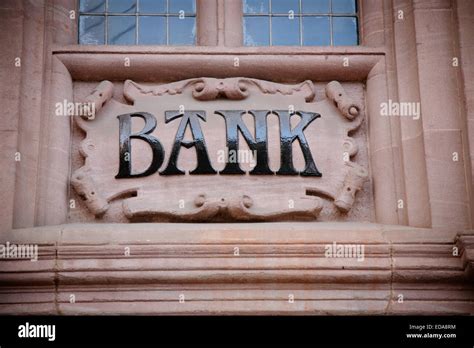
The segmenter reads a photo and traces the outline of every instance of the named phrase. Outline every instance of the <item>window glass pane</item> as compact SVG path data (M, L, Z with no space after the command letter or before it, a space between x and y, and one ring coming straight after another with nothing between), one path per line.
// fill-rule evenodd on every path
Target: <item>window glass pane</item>
M100 13L105 11L105 0L81 0L79 8L80 8L80 12L95 13L97 12Z
M175 45L193 45L195 42L195 17L186 17L181 19L178 17L169 17L169 43Z
M139 16L139 23L138 44L147 45L153 45L151 44L160 45L166 45L166 18L161 16Z
M299 38L299 21L297 17L290 19L286 16L282 17L272 17L272 45L300 45Z
M354 17L333 17L333 44L336 46L343 46L356 45L358 44L357 31L357 19Z
M105 16L80 16L79 27L80 36L79 41L80 44L105 44Z
M166 13L166 0L140 0L139 3L139 12L142 13L152 13L156 14L161 13Z
M328 16L320 17L303 17L302 21L303 27L303 45L312 46L330 46L330 21Z
M244 17L244 26L243 30L244 38L244 44L248 46L267 46L270 44L269 33L269 17Z
M302 2L302 13L323 14L327 14L331 11L330 10L329 0L301 0Z
M283 14L288 14L290 10L291 12L292 10L294 14L300 13L299 8L299 0L271 0L271 5L272 13Z
M193 0L168 0L169 2L169 13L178 14L181 12L179 11L184 11L185 15L189 14L193 14L196 12L195 5L195 1Z
M355 13L356 11L356 7L355 0L332 0L332 12L335 13Z
M256 14L269 13L269 4L268 0L243 0L243 12L245 13L252 14Z
M135 13L136 11L136 0L108 0L108 12L111 13Z
M134 16L108 16L108 43L118 45L126 45L135 44L135 39L136 17Z

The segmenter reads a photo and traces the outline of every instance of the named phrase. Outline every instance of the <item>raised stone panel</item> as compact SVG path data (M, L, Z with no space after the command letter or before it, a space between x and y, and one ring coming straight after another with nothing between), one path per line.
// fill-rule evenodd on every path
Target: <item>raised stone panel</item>
M167 84L138 83L131 80L120 83L103 82L99 83L75 82L75 101L95 102L97 112L94 118L75 118L72 185L71 198L82 201L78 209L70 209L70 222L93 220L120 222L137 221L157 222L162 221L283 221L292 220L315 221L341 220L354 221L373 221L373 205L368 163L362 83L350 83L347 89L337 82L312 84L311 80L292 85L247 78L195 78ZM164 151L164 159L158 171L146 177L130 178L115 178L119 170L119 120L116 116L138 112L149 112L156 120L157 124L151 135L159 139ZM222 174L227 161L237 157L227 157L226 124L224 117L215 111L245 110L242 119L250 137L255 139L255 119L246 111L253 110L267 110L268 167L271 172L266 175L248 175L253 168L246 159L258 165L259 157L248 157L250 148L239 130L240 167L246 174ZM281 153L279 117L288 117L293 110L295 114L290 118L293 131L302 120L298 112L312 113L316 115L303 132L315 165L323 176L279 175ZM167 167L177 130L184 116L178 116L166 124L165 113L184 111L200 111L196 134L201 128L210 164L215 174L189 175L197 166L196 147L180 147L177 166L185 175L159 175ZM132 173L144 172L151 163L152 153L150 145L143 140L133 139L131 157ZM299 140L295 139L292 146L294 168L301 173L305 170L305 161ZM132 116L132 133L139 132L144 126L144 119ZM193 139L188 123L184 138L185 142Z

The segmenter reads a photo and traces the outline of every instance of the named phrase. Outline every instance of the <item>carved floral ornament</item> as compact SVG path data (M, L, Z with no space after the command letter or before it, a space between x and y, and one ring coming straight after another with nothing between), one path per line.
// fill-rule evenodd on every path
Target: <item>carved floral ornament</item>
M350 136L362 123L361 106L349 97L339 82L333 81L325 86L326 98L315 102L315 87L311 81L289 85L248 78L195 78L162 85L147 85L128 80L124 82L123 96L132 105L121 103L112 98L114 86L110 81L102 81L84 101L95 105L96 116L76 118L78 126L87 134L80 147L85 164L73 172L71 183L77 194L81 196L90 212L99 218L108 215L112 201L122 200L120 213L131 221L257 221L316 220L324 205L322 199L329 201L343 214L351 210L357 193L368 178L367 169L351 160L358 153L358 146ZM239 151L243 149L252 150L254 164L231 160L231 150ZM225 152L224 161L219 160L219 152Z

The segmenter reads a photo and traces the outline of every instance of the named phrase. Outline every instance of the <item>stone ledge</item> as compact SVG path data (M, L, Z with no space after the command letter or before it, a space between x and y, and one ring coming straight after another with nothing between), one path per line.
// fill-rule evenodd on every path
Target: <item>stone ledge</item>
M94 48L83 47L61 48L53 49L53 55L59 59L66 67L74 80L87 81L116 80L123 80L130 79L143 82L168 82L197 77L216 77L220 78L229 77L250 76L254 78L278 82L300 82L305 80L322 81L339 80L337 81L364 82L372 68L380 61L384 59L383 51L364 48L356 50L340 49L327 52L312 49L302 50L298 53L283 49L274 50L256 49L207 49L199 51L187 48L183 48L170 50L165 48L153 49L141 47L132 48L128 46L125 51L119 51L120 45L110 49ZM350 56L350 69L342 68L343 59ZM131 59L132 65L124 69L125 58ZM239 57L239 68L233 67L235 57Z
M118 244L134 242L149 243L208 243L212 244L253 243L309 243L346 242L371 244L376 243L411 244L437 243L446 244L453 243L458 235L474 235L474 230L464 232L446 228L442 229L418 228L396 225L387 225L372 223L318 222L278 222L276 223L258 223L254 224L244 223L144 223L121 224L123 223L69 224L18 229L1 232L0 240L21 242L38 243L48 241L60 244L77 242L90 244L114 242Z
M11 242L40 242L39 262L3 260L0 272L0 313L13 314L327 314L474 314L472 299L472 261L468 258L474 235L471 230L462 233L455 244L456 235L448 231L370 224L319 223L310 224L269 223L265 224L113 224L67 225L17 230L3 236ZM325 257L325 245L333 243L364 243L364 260ZM454 245L460 248L458 258L452 255ZM185 295L185 304L178 302L181 294ZM57 240L48 244L43 241L52 237ZM70 303L70 294L75 295L75 303ZM292 304L288 301L290 294L296 299ZM239 247L239 256L234 255L235 247ZM127 246L131 256L123 254ZM404 301L398 302L401 293Z
M457 237L456 246L458 247L461 258L463 263L463 267L465 271L467 278L474 282L474 235L471 233L474 231L469 231L469 233L465 232L466 233L461 234Z

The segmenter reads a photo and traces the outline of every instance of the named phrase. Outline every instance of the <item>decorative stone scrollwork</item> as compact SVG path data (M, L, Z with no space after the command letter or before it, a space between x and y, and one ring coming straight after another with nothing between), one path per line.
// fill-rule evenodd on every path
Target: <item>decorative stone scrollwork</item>
M311 220L318 219L323 208L327 206L323 199L330 202L341 214L347 214L353 208L357 192L362 190L369 173L363 166L352 161L359 151L359 146L349 134L360 126L363 120L362 106L350 97L339 82L333 81L325 86L326 99L315 101L315 87L311 81L289 85L243 77L222 79L210 78L196 78L160 85L147 85L128 80L124 82L123 90L124 98L133 105L124 104L113 99L114 85L108 81L102 81L83 101L95 104L100 117L75 118L77 125L87 134L78 147L86 165L75 170L71 178L72 186L92 214L107 221L113 221L127 219L131 221L178 221L205 222ZM289 104L297 111L307 111L320 116L305 132L309 146L317 146L316 162L325 157L322 177L305 177L299 174L284 177L280 175L255 175L233 176L217 174L210 176L171 175L167 176L157 174L145 178L117 179L119 147L117 115L145 111L158 117L160 123L153 132L153 136L166 144L172 143L178 121L164 121L165 112L186 102L186 109L202 110L208 117L199 121L203 130L214 136L205 139L210 153L215 155L225 142L226 130L221 117L214 115L216 110L269 110L270 119L278 117L276 122L267 126L274 132L280 130L280 115L274 110L288 110ZM278 139L269 144L268 158L270 165L278 164L280 157ZM149 165L145 156L138 154L134 158L144 166ZM196 187L206 188L202 193L195 195ZM122 204L111 209L112 202L120 200ZM187 156L183 163L193 162L193 156ZM182 207L177 206L177 201L183 201ZM300 157L299 168L304 163ZM224 137L224 142L215 138Z
M317 218L322 208L321 200L308 197L302 198L294 202L296 208L289 208L286 202L282 199L279 210L270 210L266 208L264 202L256 202L250 196L246 195L237 196L233 195L229 195L225 197L210 197L203 192L194 198L192 206L181 208L173 208L165 201L160 201L150 198L146 198L138 197L129 199L123 202L123 209L128 219L142 221L150 221L159 220L201 222L211 219L214 221L273 221L296 220L313 220Z
M340 212L347 213L351 210L355 200L356 193L362 189L364 183L368 178L368 171L364 168L349 159L355 156L359 150L357 145L352 138L348 137L342 141L343 154L345 165L349 168L345 176L342 186L337 190L328 191L317 187L307 187L307 194L311 195L327 197L332 199L335 205ZM326 85L325 91L328 99L334 102L336 106L343 116L354 123L347 131L355 130L361 125L362 121L361 116L356 122L355 120L360 114L361 106L356 102L350 98L340 83L336 81L332 81Z
M362 187L364 183L368 178L368 171L359 165L355 163L351 162L347 162L347 166L351 169L347 172L343 187L339 190L338 194L334 198L334 203L338 209L342 212L347 213L352 207L354 203L356 194Z
M192 92L193 99L204 101L217 99L219 97L224 97L231 100L241 100L247 98L249 94L249 86L256 86L263 94L279 94L287 96L297 92L303 93L306 101L310 101L314 99L314 87L312 81L305 81L297 85L284 85L262 80L243 78L228 78L224 79L206 78L195 78L172 83L151 87L139 84L130 80L125 81L124 86L124 96L129 102L134 102L139 95L146 96L158 96L182 94L188 87Z
M75 191L83 200L91 213L98 217L102 216L109 208L109 203L102 193L94 179L95 176L93 170L90 166L85 165L74 172L71 178L71 184ZM81 129L87 133L88 128L86 124L94 120L95 116L112 97L114 88L113 82L107 81L103 81L83 100L83 104L90 104L94 105L95 113L93 118L88 114L78 115L82 118L76 118L76 123ZM94 151L95 147L94 141L87 137L81 142L79 150L81 154L87 161L87 157Z
M78 194L84 201L89 210L96 216L100 216L104 214L108 209L109 205L108 201L104 198L97 185L94 179L94 176L90 168L84 166L74 172L71 179L71 183L73 187Z
M358 116L360 112L361 107L354 101L349 97L340 83L336 81L332 81L328 83L325 89L327 97L335 103L338 108L344 116L351 120Z
M112 98L113 94L113 83L109 81L103 81L84 99L83 104L86 105L94 105L94 116L100 111L106 102ZM90 114L80 114L81 118L90 119L92 118ZM84 108L81 110L88 110L88 108Z

